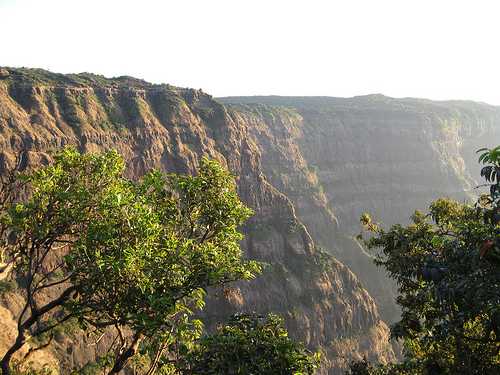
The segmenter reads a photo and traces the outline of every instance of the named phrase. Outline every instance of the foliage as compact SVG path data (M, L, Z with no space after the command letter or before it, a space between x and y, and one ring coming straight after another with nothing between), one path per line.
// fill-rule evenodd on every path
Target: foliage
M114 359L112 353L107 353L106 355L100 356L94 361L89 362L79 369L74 369L71 373L71 375L100 375L105 373L106 369L113 365L113 361Z
M386 231L372 221L368 215L363 215L361 222L374 236L365 242L370 249L381 249L376 258L376 264L384 267L397 282L399 290L397 301L402 309L402 319L391 328L392 337L404 339L406 359L403 364L376 368L365 367L366 372L374 375L378 371L393 371L399 374L500 374L500 234L499 175L500 147L490 150L482 148L480 162L489 163L480 172L491 185L490 195L481 197L475 205L464 204L447 199L439 199L431 204L428 215L416 211L409 226L395 225ZM365 372L359 371L352 373L361 374Z
M101 75L89 73L69 74L60 74L41 69L25 68L7 68L6 70L9 74L7 79L16 83L33 85L60 86L86 87L91 86L110 87L158 88L165 88L167 91L173 88L167 84L155 84L149 83L143 80L127 76L123 76L112 78L107 78Z
M488 183L490 183L490 196L494 201L494 202L498 203L500 196L500 145L492 149L483 148L478 150L478 153L481 152L479 159L479 163L487 164L481 170L481 176L485 178Z
M11 292L15 290L16 290L17 286L16 282L12 280L0 280L0 296Z
M157 172L147 175L142 182L125 191L121 190L105 204L104 219L91 224L88 233L67 258L73 273L72 282L86 286L79 289L84 306L73 306L77 309L83 309L88 305L104 308L110 300L117 302L112 310L106 311L107 319L126 324L146 334L153 334L159 330L178 313L189 312L194 305L201 309L205 287L219 283L252 278L258 267L254 262L241 262L239 243L242 237L237 228L252 212L239 201L232 178L217 163L204 160L197 177L175 175L165 176ZM89 276L95 281L88 285L84 282Z
M334 259L334 257L324 249L320 247L316 247L313 256L315 260L314 264L317 275L319 275L325 272L331 271L332 269L332 262Z
M41 368L35 368L33 362L26 363L22 363L19 361L13 361L12 365L11 370L12 375L53 375L55 372L46 365Z
M419 375L424 373L429 375L436 374L431 371L427 372L424 371L413 363L409 361L401 363L393 364L378 365L374 365L369 362L364 358L363 360L359 361L353 361L350 363L349 370L345 373L348 375Z
M346 374L349 375L378 375L376 371L378 370L375 366L371 365L366 359L367 358L363 358L363 360L359 361L352 361L350 364L349 369Z
M200 324L189 320L195 309L203 308L205 288L243 279L250 279L261 270L257 262L243 260L239 242L243 237L237 228L253 213L238 198L233 177L216 162L203 159L197 176L167 175L153 170L137 183L124 178L124 161L114 150L100 155L81 155L73 149L66 149L56 154L53 164L19 176L14 182L23 184L22 200L9 197L0 212L3 245L18 277L22 278L26 304L19 318L19 332L16 342L3 359L3 366L30 337L37 337L50 332L66 321L76 318L82 326L99 330L113 326L117 331L116 359L111 374L119 371L144 340L159 340L169 343L173 337L197 336L201 330ZM48 291L58 292L52 300L42 302Z
M216 333L202 338L197 346L188 356L189 367L183 371L187 374L243 374L248 375L252 374L267 375L313 374L319 363L319 353L311 354L299 343L295 342L289 338L286 330L283 326L283 320L278 316L271 314L265 317L243 314L232 316L228 323L218 328Z

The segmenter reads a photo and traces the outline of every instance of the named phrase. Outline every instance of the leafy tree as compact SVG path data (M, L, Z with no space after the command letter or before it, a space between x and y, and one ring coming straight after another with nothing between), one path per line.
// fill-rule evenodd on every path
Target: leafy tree
M475 205L465 204L447 199L439 199L431 204L428 215L416 211L409 226L395 225L386 231L364 214L361 221L373 236L365 242L372 249L380 249L376 259L377 264L384 267L397 282L399 289L398 303L402 309L402 319L391 328L392 338L403 338L406 358L404 364L381 367L351 365L351 372L358 374L368 373L429 374L500 374L500 167L500 147L491 150L482 148L480 162L486 164L481 172L490 187L490 194L482 196Z
M182 370L184 374L221 374L270 375L313 374L319 363L319 353L313 354L305 349L302 344L296 342L289 338L286 330L283 326L283 320L278 316L271 314L265 317L243 314L232 316L228 323L218 328L216 333L202 338L197 345L187 357L188 366Z
M53 164L9 179L1 188L0 231L4 260L14 267L14 275L19 281L27 301L18 319L18 334L15 342L1 360L3 374L9 374L9 364L14 354L32 337L42 337L71 319L77 319L82 327L99 331L112 327L116 332L115 356L109 374L118 373L135 354L141 343L152 341L168 344L176 337L196 337L201 331L201 323L190 318L195 309L203 308L205 288L241 279L250 279L261 270L259 263L243 261L239 241L243 238L238 228L252 212L238 198L233 177L216 162L203 159L197 176L166 175L153 170L136 183L123 177L124 161L114 150L100 155L81 155L73 149L65 149L57 154Z

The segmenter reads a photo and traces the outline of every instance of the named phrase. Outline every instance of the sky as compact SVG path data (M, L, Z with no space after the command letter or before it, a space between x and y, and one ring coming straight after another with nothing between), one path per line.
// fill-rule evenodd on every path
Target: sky
M157 83L168 83L178 86L198 88L215 96L245 95L321 95L346 97L376 93L397 97L421 97L439 100L468 99L500 105L500 1L492 0L249 0L0 0L0 66L42 68L61 73L91 72L108 76L130 75Z

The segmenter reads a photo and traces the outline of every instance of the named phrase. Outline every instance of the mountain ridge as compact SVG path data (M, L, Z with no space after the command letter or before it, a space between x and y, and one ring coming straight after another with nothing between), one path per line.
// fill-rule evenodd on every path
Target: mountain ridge
M351 358L368 358L384 361L395 359L394 350L387 342L389 332L386 323L397 319L398 311L394 302L395 290L383 272L376 267L353 237L359 230L359 215L366 210L385 224L405 221L416 208L425 209L429 201L439 196L467 199L474 188L479 171L474 150L500 142L500 107L465 101L439 102L417 99L396 99L375 95L352 98L313 97L257 97L265 103L249 103L248 97L215 98L199 90L152 84L129 77L110 79L91 74L61 75L41 70L0 68L0 171L12 162L15 153L24 150L28 165L35 166L48 163L54 149L71 144L83 152L100 152L110 148L118 149L128 163L127 175L136 179L149 168L193 174L202 155L217 159L235 174L242 199L257 212L245 228L246 238L242 244L247 256L270 263L272 267L260 278L249 284L239 283L225 291L210 294L206 316L209 329L233 312L256 308L260 314L272 310L284 316L292 336L326 353L322 373L340 374ZM99 348L87 351L85 339L55 343L48 355L64 374L69 365L81 365L96 358ZM1 297L5 317L18 314L15 302L20 296ZM321 264L319 246L335 257L326 268ZM6 317L0 324L13 329Z
M20 73L20 77L14 79L10 70L7 78L0 79L0 171L12 164L16 153L23 152L28 166L37 166L49 163L53 150L68 145L74 146L82 152L100 152L114 147L127 161L127 176L138 179L149 168L157 168L167 172L194 173L202 156L217 159L235 174L240 196L256 213L244 229L246 237L242 244L247 257L264 261L272 266L262 276L249 283L237 283L223 293L214 290L210 295L204 315L209 329L235 312L253 310L262 314L273 311L283 316L291 335L305 342L308 347L322 349L325 359L321 373L340 373L352 358L366 357L384 361L394 359L394 353L387 341L389 332L386 325L381 319L375 302L353 273L339 261L332 259L325 264L306 226L297 218L292 201L268 181L262 170L260 148L250 131L250 124L234 112L199 90L181 89L165 85L139 88L125 84L110 87L96 83L92 87L78 84L47 85L48 81ZM64 338L55 342L47 352L52 364L55 357L59 373L67 373L72 366L80 366L95 359L103 347L89 347L85 337L76 335L74 339ZM17 302L19 296L15 293L2 297L2 305L13 318L19 313ZM14 321L1 321L4 331L12 331ZM0 352L6 346L8 342L0 342Z
M157 87L158 88L164 87L185 90L194 90L203 92L204 90L187 87L172 85L166 82L162 83L153 83L141 78L125 75L109 77L101 74L97 74L89 72L71 73L55 73L47 69L24 67L20 67L0 66L0 70L8 73L5 77L0 74L0 80L9 78L10 75L17 76L23 76L28 79L39 79L38 83L44 83L50 85L59 85L68 87L71 85L76 85L101 86L105 84L112 86L120 85L147 88ZM421 97L394 97L380 93L374 93L351 96L313 95L302 96L300 95L277 95L273 94L265 95L243 95L215 96L205 93L209 96L221 101L226 102L246 100L252 99L254 104L261 103L269 98L282 99L286 100L291 99L310 99L314 100L319 99L344 100L374 99L379 98L382 100L423 102L432 103L440 103L444 105L465 103L474 104L490 107L500 108L500 105L496 105L476 100L460 99L446 99L438 100Z

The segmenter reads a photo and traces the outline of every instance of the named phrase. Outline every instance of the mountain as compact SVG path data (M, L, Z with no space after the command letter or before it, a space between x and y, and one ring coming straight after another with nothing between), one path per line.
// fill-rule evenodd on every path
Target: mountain
M359 231L359 216L367 210L377 220L387 224L406 220L415 208L425 208L433 198L444 195L466 200L474 194L479 169L474 152L477 148L498 144L500 139L500 108L474 102L435 102L417 99L396 99L375 95L345 99L324 97L232 97L215 99L202 91L148 83L131 77L107 78L91 74L63 75L36 69L0 68L0 170L12 163L15 155L22 151L24 165L40 165L48 162L54 149L73 144L85 153L114 148L124 155L128 165L127 174L135 179L151 168L193 174L203 154L219 160L235 174L241 198L257 212L244 229L246 237L242 244L247 257L265 261L270 265L262 276L249 283L239 283L223 291L212 291L204 314L209 329L235 311L275 312L284 316L291 335L303 341L311 348L321 348L325 355L323 373L340 374L352 357L386 361L395 359L394 349L388 343L387 323L397 319L398 311L394 302L394 286L353 238ZM82 334L57 339L44 353L44 358L65 373L70 366L92 361L103 347L90 345ZM2 296L0 310L0 352L4 349L19 311L18 296L12 293ZM333 254L335 259L329 260L325 252Z
M235 311L275 312L285 317L289 332L312 348L321 348L325 354L323 373L339 373L351 358L367 357L384 361L394 359L394 354L388 342L388 328L381 319L375 302L354 274L342 263L334 259L329 260L317 248L306 227L297 217L292 201L268 180L264 173L261 158L264 152L252 133L251 126L238 112L226 107L203 92L164 85L154 85L128 77L113 79L87 74L65 76L39 70L3 68L0 74L0 170L12 164L16 154L21 153L24 166L34 166L47 163L55 149L72 144L85 153L115 148L126 158L129 177L137 178L150 168L193 174L203 154L219 160L236 175L240 197L255 210L255 215L244 229L247 236L242 244L247 257L264 261L269 264L264 274L251 283L241 283L222 291L214 291L210 296L205 315L209 329ZM93 346L83 334L58 337L46 351L44 358L64 374L71 366L85 364L101 352L105 341ZM19 313L19 297L11 293L2 297L0 339L3 349L12 337L15 316Z
M317 244L327 249L354 271L377 302L385 320L391 322L398 318L398 310L394 302L395 292L383 271L375 267L370 258L353 238L360 231L359 218L363 212L369 212L376 220L388 225L398 222L406 222L415 209L425 209L433 198L444 196L460 199L471 199L478 184L479 168L475 151L482 147L500 144L500 108L480 103L461 101L438 102L420 99L393 99L379 94L352 98L313 97L231 97L218 99L252 125L250 129L261 146L264 172L271 183L290 198L296 207L297 215L306 225Z

